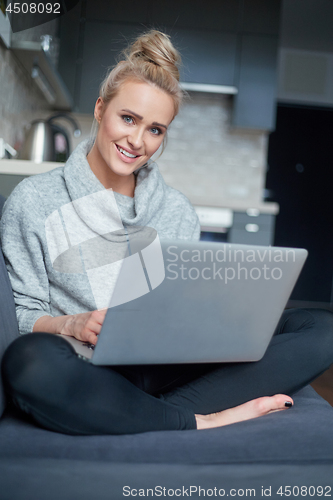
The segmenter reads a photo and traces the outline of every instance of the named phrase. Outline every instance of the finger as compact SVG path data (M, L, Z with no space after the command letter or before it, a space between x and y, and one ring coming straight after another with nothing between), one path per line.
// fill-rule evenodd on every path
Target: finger
M105 315L108 309L109 308L104 308L100 309L98 309L96 310L105 314L103 315Z
M86 336L91 334L96 335L97 335L100 333L102 326L102 324L92 319L90 319L87 323L85 328Z
M93 311L91 315L91 319L93 319L93 320L101 325L102 325L103 321L104 321L107 310L108 309L103 309L105 310L97 310Z
M98 339L97 335L93 332L91 332L86 335L86 341L92 344L96 345Z

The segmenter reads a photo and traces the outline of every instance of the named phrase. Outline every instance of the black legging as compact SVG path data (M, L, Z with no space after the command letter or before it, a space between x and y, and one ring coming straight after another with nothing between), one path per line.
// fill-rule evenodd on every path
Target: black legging
M71 434L119 434L163 430L196 429L195 413L206 414L232 407L261 396L269 396L279 393L292 394L313 380L333 363L333 315L326 310L298 309L284 312L266 354L261 361L242 363L115 367L95 366L77 357L71 345L60 336L43 333L24 335L11 344L5 353L2 367L6 388L16 405L35 419L40 425L51 430Z

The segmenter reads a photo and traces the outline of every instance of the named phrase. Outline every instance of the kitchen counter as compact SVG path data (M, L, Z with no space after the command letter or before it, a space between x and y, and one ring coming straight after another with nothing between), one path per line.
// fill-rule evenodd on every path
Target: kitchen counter
M272 202L257 202L257 201L245 199L241 201L237 200L236 201L230 200L221 200L221 203L207 203L203 206L213 208L227 208L235 212L249 212L256 215L261 214L268 214L275 215L279 213L279 207L278 203ZM193 206L202 206L195 202L189 197L190 200Z
M57 167L65 165L63 163L57 162L48 162L36 163L32 161L26 160L22 160L10 159L12 160L0 159L0 174L22 175L27 176L43 173L47 172Z

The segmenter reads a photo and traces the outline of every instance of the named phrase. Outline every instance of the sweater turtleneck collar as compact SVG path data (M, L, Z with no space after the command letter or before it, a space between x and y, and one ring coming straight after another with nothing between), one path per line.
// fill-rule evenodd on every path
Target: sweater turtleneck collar
M149 161L146 165L142 167L135 172L136 178L136 186L134 194L134 202L135 218L129 218L127 214L123 214L120 203L118 206L122 221L126 225L147 226L152 218L163 206L166 194L166 185L156 163ZM64 175L66 184L71 200L73 201L88 195L104 190L105 188L92 171L88 162L87 156L92 146L91 140L85 140L78 145L67 161L64 168Z

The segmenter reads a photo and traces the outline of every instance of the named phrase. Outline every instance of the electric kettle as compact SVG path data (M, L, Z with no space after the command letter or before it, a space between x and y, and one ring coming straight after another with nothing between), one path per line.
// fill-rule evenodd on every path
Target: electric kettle
M58 125L54 124L54 120L61 118L67 119L74 126L74 137L80 137L81 131L76 121L70 116L64 113L58 113L44 120L43 119L32 121L27 131L25 141L22 149L19 155L20 159L30 160L39 163L46 161L56 161L63 162L67 160L71 152L69 138L66 130Z

